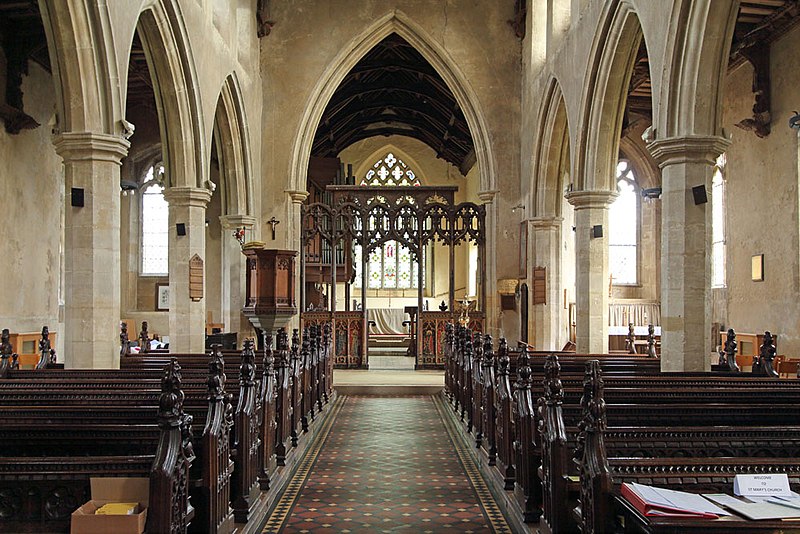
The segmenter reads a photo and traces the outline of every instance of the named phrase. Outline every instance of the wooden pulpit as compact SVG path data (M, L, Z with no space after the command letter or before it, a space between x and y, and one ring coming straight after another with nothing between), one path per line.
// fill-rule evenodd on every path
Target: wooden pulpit
M242 251L247 258L246 295L243 313L257 330L271 332L287 323L297 312L295 296L295 267L297 251L268 249L245 246Z

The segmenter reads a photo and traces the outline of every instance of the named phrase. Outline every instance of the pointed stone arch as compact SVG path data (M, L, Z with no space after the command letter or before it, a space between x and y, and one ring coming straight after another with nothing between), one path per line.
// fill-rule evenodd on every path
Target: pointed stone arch
M620 136L630 80L637 51L643 36L641 24L633 6L628 0L609 3L604 14L592 45L587 83L587 91L584 97L577 136L573 182L575 190L600 191L615 191L614 172L617 162Z
M106 4L73 0L43 0L39 3L48 45L53 78L57 97L58 129L62 132L92 132L96 134L120 134L121 128L117 121L121 117L122 97L114 84L119 78L114 52L113 34ZM81 95L77 99L72 95Z
M208 175L208 165L204 158L206 143L203 135L201 105L197 91L199 86L185 29L183 16L175 2L155 1L140 13L136 29L141 39L152 75L163 148L163 159L166 169L168 187L200 187Z
M668 38L665 54L665 73L659 99L661 109L656 126L655 139L689 136L722 136L722 111L724 83L739 6L739 2L716 2L712 0L689 1L681 0L675 2L667 33Z
M563 193L566 186L564 179L565 174L570 172L570 132L566 104L557 78L551 78L539 115L538 123L540 127L537 137L538 141L534 152L535 156L532 196L532 216L537 217L556 217L561 215Z
M304 111L299 132L293 145L289 173L289 187L287 191L298 192L306 190L306 177L311 148L316 130L326 106L344 78L365 54L388 35L397 33L417 50L439 74L453 93L466 118L474 142L476 157L480 174L482 191L495 191L495 163L488 130L483 114L478 104L478 98L465 76L443 46L430 36L406 14L398 10L394 10L379 19L349 43L327 68L315 86Z
M219 153L223 215L253 215L252 194L252 166L245 112L237 76L235 72L227 76L222 85L218 99L213 128L213 135L217 142L217 149Z

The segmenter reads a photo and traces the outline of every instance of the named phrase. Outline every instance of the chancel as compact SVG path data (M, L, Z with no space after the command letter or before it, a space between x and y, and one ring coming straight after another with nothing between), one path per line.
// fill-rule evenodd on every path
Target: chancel
M0 532L268 533L273 532L794 532L800 501L749 503L734 491L734 481L786 475L790 490L800 493L800 118L800 3L796 0L292 0L26 0L0 2L0 279ZM722 514L672 505L670 514L654 513L646 496L670 494L684 504L705 493L732 506ZM94 512L105 503L126 511L124 518Z

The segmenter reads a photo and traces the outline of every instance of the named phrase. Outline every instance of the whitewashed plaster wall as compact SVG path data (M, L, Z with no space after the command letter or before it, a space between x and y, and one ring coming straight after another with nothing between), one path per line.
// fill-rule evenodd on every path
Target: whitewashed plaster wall
M777 347L780 354L796 356L800 353L800 251L798 228L798 132L788 129L787 120L800 105L800 53L800 28L796 28L771 45L771 104L772 122L770 135L763 139L734 126L736 122L751 116L753 102L752 87L752 68L747 63L730 73L727 79L724 114L725 128L732 138L732 143L727 152L727 270L727 326L741 332L756 333L768 330L779 335ZM764 282L751 281L751 257L758 254L764 254ZM725 316L715 318L724 323Z
M0 278L3 282L0 293L0 328L7 328L12 332L38 332L46 324L55 333L59 360L63 362L63 318L59 317L59 299L63 297L61 285L64 184L61 159L56 153L51 140L51 127L56 111L55 89L51 75L37 64L30 61L28 75L22 78L23 104L25 112L36 120L41 126L12 136L0 127L0 196L3 200L3 208L0 212L0 229L3 235L1 245Z

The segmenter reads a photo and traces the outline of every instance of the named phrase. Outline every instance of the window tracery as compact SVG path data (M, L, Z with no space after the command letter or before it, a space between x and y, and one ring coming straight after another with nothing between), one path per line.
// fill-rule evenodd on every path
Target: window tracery
M419 263L413 259L409 249L393 240L370 252L367 261L366 288L371 289L409 289L418 288L418 279ZM404 187L421 185L416 173L401 159L390 152L375 162L362 179L359 185L367 187ZM354 245L355 288L364 288L364 273L362 273L362 250L360 245Z

